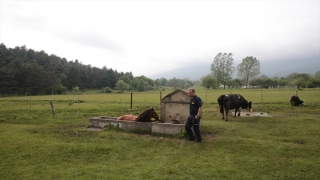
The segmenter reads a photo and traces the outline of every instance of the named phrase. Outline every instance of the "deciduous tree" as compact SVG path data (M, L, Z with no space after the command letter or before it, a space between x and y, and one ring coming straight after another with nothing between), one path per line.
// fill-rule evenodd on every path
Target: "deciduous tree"
M257 77L260 73L260 62L254 57L250 56L245 58L241 61L243 62L239 64L237 68L238 74L238 76L243 78L247 86L249 85L249 81Z
M122 80L126 83L130 85L132 84L132 82L128 76L125 75L123 76L118 80Z
M166 78L160 78L159 82L160 84L158 85L162 86L165 86L168 81Z
M211 75L209 75L211 74L207 75L201 78L201 86L202 86L208 89L211 87L213 88L213 89L217 87L217 79Z
M142 79L141 78L138 82L137 88L139 92L144 92L146 89L145 85L145 81Z
M212 64L211 65L211 73L217 80L218 84L223 84L224 89L228 81L232 79L232 74L234 73L235 69L232 65L233 65L234 61L232 57L234 55L231 53L218 53L215 57Z
M314 74L314 78L316 78L320 79L320 71L318 71Z
M124 91L122 90L127 90L129 87L129 85L122 80L118 80L115 86L115 88L121 91L122 92Z
M306 79L302 77L298 77L300 78L297 78L292 81L292 85L298 86L297 87L297 89L301 87L301 86L305 86L307 81L306 80Z

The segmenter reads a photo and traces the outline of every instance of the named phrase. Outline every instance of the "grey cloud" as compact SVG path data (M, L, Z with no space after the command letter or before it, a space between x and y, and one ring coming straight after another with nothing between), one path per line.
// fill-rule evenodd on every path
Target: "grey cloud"
M5 14L1 13L1 21L6 21L6 24L11 24L12 27L17 28L22 30L25 29L29 29L35 32L42 32L47 33L62 39L68 41L86 46L103 49L118 53L122 53L125 52L125 49L112 40L101 35L94 31L89 32L85 32L81 34L76 34L73 32L63 31L65 27L59 28L59 25L54 23L50 23L50 21L46 21L43 17L34 15L23 15L16 13ZM53 30L58 27L60 30Z

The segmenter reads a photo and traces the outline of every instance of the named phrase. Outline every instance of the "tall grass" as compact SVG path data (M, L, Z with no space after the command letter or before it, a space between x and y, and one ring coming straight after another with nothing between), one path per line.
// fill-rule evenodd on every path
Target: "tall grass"
M253 102L253 110L257 112L268 112L270 117L229 117L229 122L222 121L218 110L217 99L220 94L230 93L230 90L206 90L198 88L196 92L204 102L203 122L201 128L203 139L203 143L197 143L186 141L178 136L172 136L156 134L125 132L115 128L105 129L101 131L88 131L89 119L94 116L117 116L143 110L148 106L156 107L156 111L160 114L160 92L133 93L132 109L130 109L130 92L123 94L115 94L83 93L79 95L79 102L77 94L67 95L34 96L28 97L0 97L0 179L269 179L320 179L320 145L319 141L320 129L320 91L316 89L297 91L293 89L283 90L266 90L232 89L231 93L240 93L248 100ZM292 107L289 102L290 97L296 94L307 102L307 106ZM50 100L52 101L56 112L55 117L51 113ZM163 97L172 91L164 91Z

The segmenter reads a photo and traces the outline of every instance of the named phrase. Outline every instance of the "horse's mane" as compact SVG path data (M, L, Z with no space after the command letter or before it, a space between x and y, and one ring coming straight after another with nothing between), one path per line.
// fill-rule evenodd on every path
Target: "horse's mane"
M149 112L149 111L153 110L153 108L149 108L147 109L137 117L137 121L140 121L146 118Z

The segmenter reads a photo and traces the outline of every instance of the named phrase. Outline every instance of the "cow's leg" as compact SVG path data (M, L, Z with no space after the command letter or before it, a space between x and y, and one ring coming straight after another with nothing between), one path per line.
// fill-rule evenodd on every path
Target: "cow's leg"
M240 114L241 106L238 110L238 116L240 116Z
M228 121L228 113L229 109L228 108L224 109L226 110L226 121Z
M223 105L219 105L220 107L220 112L222 115L222 120L224 120L224 110Z
M236 108L235 107L235 112L234 117L236 117L236 113L238 109Z
M222 120L226 119L224 118L226 117L227 119L226 109L227 108L223 107L223 115Z

